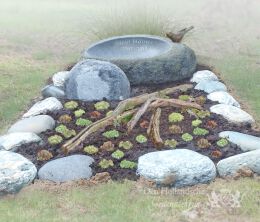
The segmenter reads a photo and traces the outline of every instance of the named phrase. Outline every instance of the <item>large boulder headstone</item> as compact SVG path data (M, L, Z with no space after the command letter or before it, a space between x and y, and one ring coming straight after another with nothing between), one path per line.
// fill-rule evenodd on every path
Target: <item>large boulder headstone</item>
M15 151L22 145L28 144L31 143L37 143L41 141L41 138L34 133L23 132L21 133L11 133L1 136L0 137L0 151L2 146L3 151L4 150L11 151Z
M19 154L7 151L0 151L0 194L15 193L28 184L32 182L35 177L37 173L37 170L33 163L32 163L28 160Z
M183 80L183 79L190 78L196 69L197 63L195 53L188 47L179 43L173 43L168 39L156 36L142 35L130 35L128 36L122 36L106 39L92 45L83 52L83 57L108 61L117 65L125 72L131 84L131 85L150 84L157 84Z
M55 121L51 116L45 115L37 115L39 116L34 116L20 120L11 126L9 130L8 129L8 133L27 132L38 134L39 134L48 130L52 130L55 126Z
M89 59L81 61L73 67L71 71L71 75L69 79L66 83L66 97L69 99L74 99L87 101L104 100L102 99L113 100L122 100L128 98L130 95L130 84L126 76L122 70L115 65L109 62L108 62Z
M92 175L92 171L90 167L90 166L94 161L94 159L88 156L82 155L74 155L66 157L65 157L50 161L40 168L39 172L38 173L39 179L45 180L49 180L55 182L64 182L74 180L85 179L89 179Z
M207 183L211 181L215 178L216 174L216 169L214 163L209 158L198 153L190 150L184 149L178 149L174 150L171 150L148 153L138 158L138 166L137 173L141 176L147 179L151 180L155 182L159 185L168 185L176 187L180 187L189 186L201 183ZM169 178L173 178L172 179L169 184L165 184L165 180L169 183Z

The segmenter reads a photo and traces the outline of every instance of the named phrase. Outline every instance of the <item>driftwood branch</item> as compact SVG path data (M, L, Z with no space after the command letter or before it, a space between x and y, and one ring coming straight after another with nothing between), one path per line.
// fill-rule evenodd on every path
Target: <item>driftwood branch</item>
M161 108L157 108L153 114L150 121L150 124L148 128L147 133L149 137L152 141L156 148L157 146L158 150L160 148L163 146L163 141L160 136L160 122L161 112Z
M128 130L128 134L130 134L133 129L136 125L140 119L147 110L152 101L155 100L155 97L152 97L148 99L140 108L136 113L132 119L128 122L127 126Z

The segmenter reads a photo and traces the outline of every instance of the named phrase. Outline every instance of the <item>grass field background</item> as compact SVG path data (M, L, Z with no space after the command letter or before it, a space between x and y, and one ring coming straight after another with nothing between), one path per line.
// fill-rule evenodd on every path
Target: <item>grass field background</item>
M14 122L27 107L32 99L40 95L40 89L44 86L47 79L55 72L62 70L69 64L78 60L83 49L96 40L115 35L140 33L163 35L165 31L177 30L190 25L195 25L195 30L187 35L184 42L196 51L199 60L213 65L221 72L221 76L233 93L248 111L252 113L256 120L260 121L260 31L259 27L260 15L260 0L237 0L233 1L217 0L198 0L194 1L186 0L166 0L162 1L150 0L108 0L88 0L0 0L0 132L4 132L9 125ZM117 221L121 221L126 205L131 212L124 218L130 222L129 218L134 217L133 221L170 221L171 215L160 218L161 213L154 217L148 216L159 208L150 204L153 197L139 194L132 196L131 192L132 186L127 183L117 184L102 186L93 191L72 190L56 196L39 192L32 189L26 190L17 196L7 199L0 203L0 221L25 221L38 217L37 221L45 221L45 217L52 221L84 221L82 215L87 215L94 221L106 221L110 217ZM249 180L244 180L240 183L231 181L227 187L244 192L246 188L252 192L247 197L252 197L253 192L259 192L259 183ZM251 214L256 221L259 205L249 199L240 213L241 222ZM166 207L166 212L181 212L182 200L178 202L172 199L175 211ZM86 206L94 203L95 207L89 211L79 211L77 203ZM221 181L212 186L212 189L220 189L226 186ZM168 203L168 199L164 197L155 197L156 201ZM114 206L107 201L115 201L114 197L121 198ZM59 212L53 220L49 219L55 216L55 208ZM66 206L59 208L60 201ZM197 198L192 195L186 198ZM250 205L250 211L245 207ZM22 213L19 217L17 212Z

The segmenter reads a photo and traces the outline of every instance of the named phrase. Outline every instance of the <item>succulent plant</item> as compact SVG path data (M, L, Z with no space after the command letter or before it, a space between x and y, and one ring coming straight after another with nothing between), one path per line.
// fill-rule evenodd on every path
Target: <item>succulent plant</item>
M183 101L188 101L192 98L188 95L181 95L177 98Z
M109 108L110 106L111 105L107 102L105 101L101 101L96 103L95 104L94 106L96 110L105 110Z
M61 115L58 120L59 122L64 124L69 123L72 121L72 117L70 115L66 114L62 115Z
M184 133L182 136L183 141L188 142L193 140L193 136L192 135L188 133Z
M184 120L184 116L183 115L179 113L174 112L170 114L168 118L169 120L169 122L174 122L174 123L183 121Z
M132 119L133 115L134 114L130 114L128 115L127 115L123 117L119 117L117 120L119 124L121 123L126 124Z
M76 135L76 134L75 130L71 130L66 127L66 126L62 124L58 126L55 128L55 131L61 134L67 139L71 137Z
M96 146L92 145L88 145L90 146L86 146L84 149L84 153L85 152L88 154L92 155L98 153L99 150Z
M172 125L169 127L169 131L173 134L179 134L183 133L183 132L180 126L176 125Z
M196 103L202 106L204 105L206 101L206 97L202 96L198 96L200 97L196 97L195 100Z
M205 135L209 134L209 131L205 129L197 127L193 130L193 134L199 136L205 136Z
M87 126L92 124L92 121L87 119L81 118L80 118L76 120L76 125L79 126Z
M123 152L120 150L115 150L117 151L113 152L111 156L116 159L122 159L124 156L124 152Z
M214 158L220 158L222 156L222 152L218 150L214 150L213 152L212 150L211 156Z
M120 163L120 168L125 169L133 169L137 167L137 163L136 163L132 161L124 160L123 159Z
M211 145L207 139L202 138L197 141L197 146L202 149L205 149L210 147Z
M223 148L224 147L228 145L229 143L227 139L223 138L221 138L221 139L217 141L217 144L218 146Z
M169 139L165 141L164 144L166 146L172 148L177 148L175 147L179 144L178 143L175 139Z
M119 146L119 148L124 148L122 149L128 150L132 148L133 146L133 144L129 141L120 141Z
M111 110L106 113L106 117L111 116L113 113L113 111Z
M63 140L63 138L61 136L57 135L52 135L54 136L50 136L48 139L48 143L51 145L55 145L60 144Z
M147 138L143 135L141 134L137 136L136 137L136 141L139 143L143 143L147 142Z
M102 151L106 151L110 152L114 151L115 147L113 143L110 141L106 141L108 142L104 142L103 145L100 146L100 148Z
M37 154L37 160L40 161L46 161L52 159L50 158L54 158L53 157L52 153L47 150L40 150Z
M206 127L210 129L214 129L218 126L217 122L216 122L213 120L209 120L208 122L207 120Z
M140 124L139 124L141 128L146 129L149 127L149 122L147 120L143 120L143 122L142 120Z
M201 110L200 109L198 113L197 111L197 116L202 119L203 119L210 116L210 112L206 110L207 111Z
M75 118L76 117L78 118L85 114L85 111L82 109L81 109L74 111Z
M198 119L192 121L192 125L193 127L197 127L202 124L202 121Z
M102 135L107 138L116 138L120 136L118 131L116 130L111 130L104 132Z
M69 110L74 110L78 107L78 103L75 101L68 101L70 102L66 102L64 105L65 108Z
M107 168L115 166L114 165L114 164L112 160L102 159L99 163L98 165L103 169L107 169Z
M95 119L100 118L101 114L101 113L97 111L94 111L90 113L90 118Z

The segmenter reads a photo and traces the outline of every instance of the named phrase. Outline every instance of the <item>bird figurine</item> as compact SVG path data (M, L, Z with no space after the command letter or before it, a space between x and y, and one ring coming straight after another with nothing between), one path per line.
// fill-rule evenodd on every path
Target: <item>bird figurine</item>
M194 26L189 26L191 27L185 28L181 30L176 33L170 32L166 33L166 36L174 42L177 43L181 42L183 38L185 35L186 34L193 29L194 29Z

